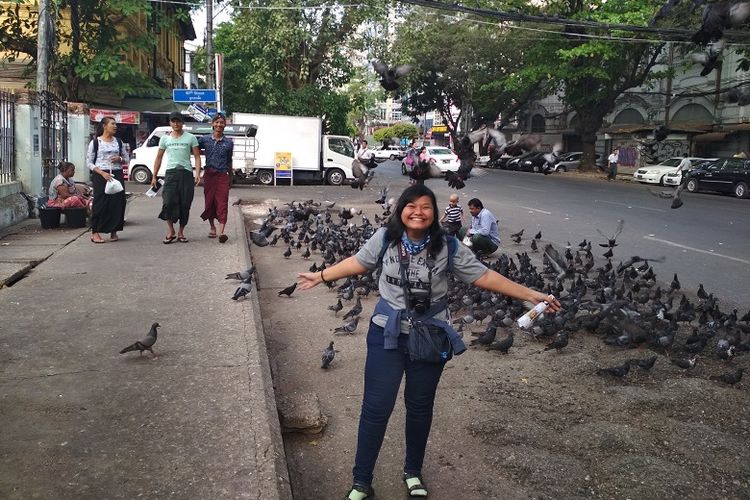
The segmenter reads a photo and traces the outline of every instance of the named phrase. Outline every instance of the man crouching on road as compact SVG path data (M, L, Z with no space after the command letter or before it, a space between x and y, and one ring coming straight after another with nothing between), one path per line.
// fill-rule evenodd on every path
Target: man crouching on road
M471 238L471 248L475 254L479 256L492 254L496 251L501 243L497 219L489 210L484 207L481 201L477 198L473 198L468 203L468 208L472 217L470 230L461 232L461 237L468 236Z

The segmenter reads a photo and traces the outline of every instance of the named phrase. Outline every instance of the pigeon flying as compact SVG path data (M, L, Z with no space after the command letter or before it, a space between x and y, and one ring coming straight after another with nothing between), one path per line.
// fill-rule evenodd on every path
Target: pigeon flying
M373 68L381 77L380 83L383 88L388 91L392 91L398 89L399 85L398 79L408 74L412 68L410 65L401 65L391 69L385 64L377 60L373 60L372 63Z
M140 355L147 350L151 353L154 358L156 356L152 348L157 339L157 328L161 326L158 322L154 322L151 327L150 331L144 339L136 342L125 348L120 351L120 354L138 350Z

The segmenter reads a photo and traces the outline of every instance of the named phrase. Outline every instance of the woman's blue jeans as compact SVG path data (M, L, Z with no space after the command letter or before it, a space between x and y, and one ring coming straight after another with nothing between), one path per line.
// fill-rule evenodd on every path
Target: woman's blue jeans
M406 412L405 430L406 452L404 472L411 474L420 474L432 422L434 400L437 386L445 363L429 363L410 360L408 353L408 335L400 334L397 350L384 350L384 329L371 322L367 336L367 353L364 375L364 393L359 425L357 449L353 474L354 482L368 486L372 484L374 467L382 445L389 418L393 410L402 378L406 374L404 397Z

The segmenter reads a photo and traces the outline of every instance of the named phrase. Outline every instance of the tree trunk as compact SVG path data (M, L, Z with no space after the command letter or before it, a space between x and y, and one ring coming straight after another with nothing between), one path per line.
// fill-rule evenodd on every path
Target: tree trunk
M596 145L597 133L601 127L603 122L604 114L598 113L593 117L589 112L587 119L581 119L575 130L580 137L582 142L582 149L583 155L579 167L579 171L589 172L593 172L597 170L595 162L596 158Z

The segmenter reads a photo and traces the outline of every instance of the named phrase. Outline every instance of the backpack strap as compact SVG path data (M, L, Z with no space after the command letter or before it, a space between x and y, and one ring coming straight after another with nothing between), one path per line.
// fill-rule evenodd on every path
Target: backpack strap
M98 136L94 138L93 147L93 163L95 164L98 156L99 142L99 138ZM123 144L121 140L121 139L116 137L116 139L118 143L118 148L119 156L122 157L123 148Z

